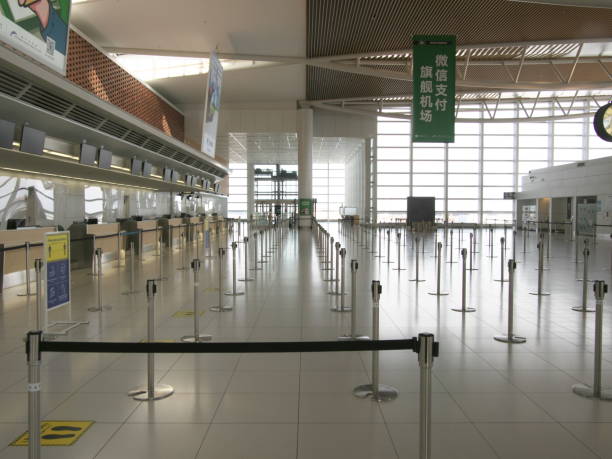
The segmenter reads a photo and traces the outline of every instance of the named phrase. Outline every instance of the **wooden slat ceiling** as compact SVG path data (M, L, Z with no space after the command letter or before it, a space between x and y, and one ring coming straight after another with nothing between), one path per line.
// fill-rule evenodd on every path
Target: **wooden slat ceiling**
M458 45L595 38L610 37L612 30L612 9L582 8L511 2L506 0L308 0L307 57L328 56L367 52L379 52L411 48L411 37L416 34L456 34ZM307 98L311 100L336 98L397 95L408 93L407 82L354 74L321 68L307 67ZM556 77L552 69L537 69L540 78L546 76L549 81L555 81ZM504 78L497 69L491 68L491 79ZM516 57L516 52L509 50L507 58ZM566 55L572 55L573 48L567 46ZM479 73L486 72L486 68L480 68ZM401 70L396 66L387 69Z

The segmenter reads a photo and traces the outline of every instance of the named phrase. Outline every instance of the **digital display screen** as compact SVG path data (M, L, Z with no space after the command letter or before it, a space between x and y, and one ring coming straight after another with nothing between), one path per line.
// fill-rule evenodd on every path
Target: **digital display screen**
M143 163L142 174L143 176L147 177L151 175L152 169L152 164L146 161Z
M172 169L168 168L164 168L163 171L163 180L167 182L170 182L172 179Z
M109 169L111 167L112 159L112 152L103 148L101 148L99 152L98 165L99 168Z
M4 120L0 120L0 147L9 149L13 147L12 146L14 140L15 130L15 123L8 121Z
M24 125L22 132L21 142L20 149L21 151L35 154L42 155L46 136L46 133L42 131Z
M177 183L179 179L179 175L178 171L174 170L172 170L171 182L173 183Z
M82 143L80 150L80 156L79 163L86 165L94 165L95 163L97 152L97 147L90 145L86 143Z
M142 160L136 158L132 158L131 163L131 173L134 175L142 175Z

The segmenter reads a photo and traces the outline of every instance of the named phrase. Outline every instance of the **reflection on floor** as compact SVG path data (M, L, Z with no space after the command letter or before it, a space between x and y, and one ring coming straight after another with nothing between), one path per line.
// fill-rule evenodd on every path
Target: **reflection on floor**
M174 396L154 403L132 401L125 392L145 381L145 355L44 354L42 371L43 417L50 420L90 420L96 422L72 447L44 447L43 457L68 459L297 458L416 458L418 441L417 355L407 352L381 352L381 383L392 384L401 391L398 400L381 405L352 397L352 388L369 381L370 357L367 353L255 355L160 355L156 360L156 379L176 387ZM467 273L467 300L478 311L464 315L450 310L461 302L461 264L443 263L443 288L451 294L439 299L427 293L435 289L435 264L432 235L428 236L420 270L424 283L408 282L414 275L414 251L409 240L400 249L406 271L397 271L351 241L347 242L348 260L358 258L358 331L371 334L370 280L379 279L384 287L381 299L381 338L409 337L431 330L441 344L441 356L434 363L433 432L433 457L442 459L523 458L612 458L612 403L582 399L571 392L572 383L592 380L594 315L575 312L569 308L580 303L582 266L573 262L573 244L554 235L543 286L553 294L540 300L528 293L537 287L535 236L530 233L526 253L522 253L522 235L518 236L516 284L516 332L528 338L526 344L508 345L493 340L493 336L506 331L508 284L498 282L500 258L488 258L487 234L477 234L476 271ZM334 339L349 330L349 315L329 311L339 298L328 294L329 282L324 283L310 231L290 232L282 247L272 254L241 297L224 297L234 310L216 314L207 308L217 304L218 267L213 259L203 259L201 290L201 332L213 335L215 341L308 340ZM17 297L23 286L4 291L0 316L0 458L27 458L27 447L7 446L26 430L25 357L21 339L32 323L34 298ZM73 339L138 341L146 337L146 307L144 294L121 295L128 287L128 270L107 262L102 279L103 304L113 306L99 314L86 311L96 304L95 279L82 270L73 274L73 319L91 322L70 332ZM192 272L178 270L182 256L176 251L171 254L157 300L156 339L177 339L192 332L192 317L173 317L174 312L192 309ZM610 280L610 244L602 240L592 251L589 278ZM604 320L604 384L612 384L612 327L608 311ZM157 277L158 258L148 254L137 269L137 284L143 288L146 279ZM458 260L458 235L455 231L454 258ZM238 253L238 273L242 273L242 248ZM499 257L499 229L493 253ZM325 224L338 239L336 224ZM391 246L391 260L396 261L396 245ZM466 231L461 244L465 247L469 239ZM231 277L231 255L226 268Z

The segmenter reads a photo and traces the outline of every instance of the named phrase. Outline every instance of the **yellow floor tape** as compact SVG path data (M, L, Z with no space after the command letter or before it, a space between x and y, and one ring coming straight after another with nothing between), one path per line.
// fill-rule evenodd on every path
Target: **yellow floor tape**
M41 446L71 446L95 423L93 421L45 421L41 423ZM28 446L29 436L29 432L25 432L10 445L13 446Z
M175 318L193 317L194 314L193 311L177 311L171 316ZM198 315L203 316L204 314L204 312L200 312L200 314Z

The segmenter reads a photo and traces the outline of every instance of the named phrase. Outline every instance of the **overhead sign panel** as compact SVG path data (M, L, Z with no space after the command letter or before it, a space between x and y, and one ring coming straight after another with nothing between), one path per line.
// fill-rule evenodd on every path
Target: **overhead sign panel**
M216 52L212 52L210 56L207 86L203 126L202 143L201 148L203 152L212 157L215 157L215 151L217 131L219 119L223 73L223 69L220 61L217 56Z
M413 40L413 92L412 115L412 142L454 142L455 102L455 71L456 37L448 35L414 35Z
M71 0L0 0L0 40L56 71L65 76L67 50L68 46Z

